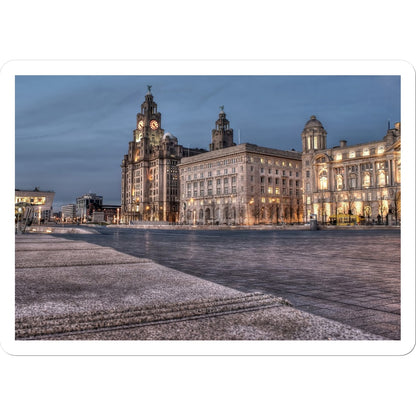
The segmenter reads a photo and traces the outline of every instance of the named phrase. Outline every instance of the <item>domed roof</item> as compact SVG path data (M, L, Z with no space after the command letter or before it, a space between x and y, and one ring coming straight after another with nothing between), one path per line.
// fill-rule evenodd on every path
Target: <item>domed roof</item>
M162 140L163 138L163 140L166 139L175 139L177 138L170 133L171 132L166 132L163 136Z
M308 128L319 127L323 128L322 123L317 119L315 115L313 115L309 118L311 119L305 124L305 128Z

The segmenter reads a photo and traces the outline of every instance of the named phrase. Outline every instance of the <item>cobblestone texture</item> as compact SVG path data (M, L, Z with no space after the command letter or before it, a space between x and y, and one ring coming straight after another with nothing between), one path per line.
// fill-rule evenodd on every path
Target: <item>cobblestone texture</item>
M298 309L341 322L390 339L400 339L400 230L366 230L296 231L215 231L141 230L116 229L102 230L103 234L83 235L65 235L65 238L85 241L114 248L127 254L151 259L161 264L241 291L269 293L287 299Z

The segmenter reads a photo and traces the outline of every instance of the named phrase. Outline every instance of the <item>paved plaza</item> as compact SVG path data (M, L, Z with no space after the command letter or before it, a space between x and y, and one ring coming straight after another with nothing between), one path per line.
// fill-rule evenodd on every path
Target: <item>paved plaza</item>
M16 236L15 311L15 336L17 340L239 340L381 340L385 338L293 308L284 298L262 293L246 293L160 265L150 260L122 253L110 248L83 242L37 234Z
M84 240L111 247L128 254L151 259L158 263L231 288L246 292L260 292L286 298L298 309L340 322L362 330L391 339L400 339L400 229L373 229L366 230L294 231L222 231L136 230L123 229L105 230L104 234L84 235L66 235L66 238Z

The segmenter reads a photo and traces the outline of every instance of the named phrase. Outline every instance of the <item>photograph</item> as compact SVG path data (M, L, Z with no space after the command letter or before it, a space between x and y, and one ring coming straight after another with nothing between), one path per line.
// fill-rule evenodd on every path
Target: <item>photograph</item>
M30 341L365 341L401 341L401 74L347 74L343 75L190 74L136 75L15 75L15 340L30 346Z

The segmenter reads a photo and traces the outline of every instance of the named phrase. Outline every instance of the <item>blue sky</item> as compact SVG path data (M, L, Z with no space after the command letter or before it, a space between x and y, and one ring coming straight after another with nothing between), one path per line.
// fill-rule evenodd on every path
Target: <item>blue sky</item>
M162 115L162 128L176 136L181 145L208 149L212 133L219 111L219 106L223 104L237 143L239 131L241 141L284 150L293 149L301 151L300 133L311 115L316 115L328 132L327 143L329 148L338 144L339 140L346 139L352 144L381 139L386 133L388 122L400 122L400 76L16 76L15 85L16 96L15 145L15 187L19 189L32 189L36 186L43 190L55 190L54 210L58 210L62 204L75 203L76 197L90 191L102 195L106 204L120 203L120 164L132 138L136 117L147 90L147 85L152 85L152 93Z

